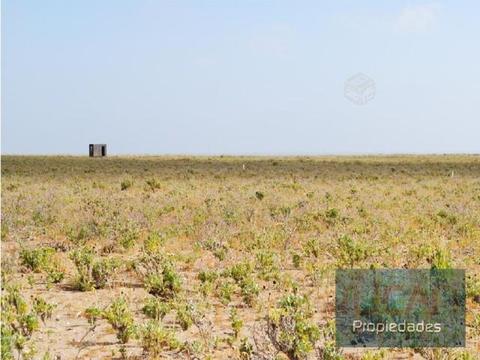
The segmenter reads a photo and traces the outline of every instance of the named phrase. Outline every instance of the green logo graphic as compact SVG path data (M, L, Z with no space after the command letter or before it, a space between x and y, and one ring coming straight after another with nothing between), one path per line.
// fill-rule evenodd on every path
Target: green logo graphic
M336 270L336 342L338 347L465 347L465 271L449 269L444 270L432 269L408 270L404 269L386 270Z

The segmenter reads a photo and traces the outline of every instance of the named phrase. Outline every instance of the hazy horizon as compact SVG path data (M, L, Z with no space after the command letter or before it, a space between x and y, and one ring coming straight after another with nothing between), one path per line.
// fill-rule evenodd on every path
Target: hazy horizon
M218 157L259 158L286 158L307 157L311 158L334 157L415 157L470 157L479 157L480 153L392 153L362 153L357 153L270 153L239 153L235 154L221 153L107 153L108 157L196 157ZM89 153L82 153L2 153L2 157L14 156L37 157L89 157Z
M58 155L87 155L89 143L106 143L110 155L287 155L480 154L480 44L474 39L480 31L477 15L480 3L472 1L372 1L367 4L353 1L245 2L240 3L188 1L73 1L67 2L22 0L2 3L2 154ZM370 87L372 96L360 103L344 93L348 84ZM361 73L369 81L356 85L350 78Z

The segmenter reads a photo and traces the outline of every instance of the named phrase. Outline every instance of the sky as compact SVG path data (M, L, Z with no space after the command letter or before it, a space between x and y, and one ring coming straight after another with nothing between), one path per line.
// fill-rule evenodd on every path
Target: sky
M109 154L261 154L265 155L407 153L480 153L480 1L333 0L329 1L193 0L157 1L149 0L3 0L2 5L2 102L1 149L3 154L88 154L88 143L107 143Z

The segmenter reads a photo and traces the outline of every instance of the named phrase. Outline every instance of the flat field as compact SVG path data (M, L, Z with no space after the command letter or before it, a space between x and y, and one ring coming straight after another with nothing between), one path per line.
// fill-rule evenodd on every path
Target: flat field
M191 359L477 359L480 349L480 156L300 157L109 157L102 159L66 157L2 156L2 245L2 359L22 357L40 359L170 358ZM467 270L467 349L336 349L334 345L335 268L459 268Z

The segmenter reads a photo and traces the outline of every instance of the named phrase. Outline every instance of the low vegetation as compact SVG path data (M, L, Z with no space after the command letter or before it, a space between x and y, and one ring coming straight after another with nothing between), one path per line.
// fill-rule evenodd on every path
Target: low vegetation
M2 161L2 325L2 359L106 358L151 359L367 359L475 359L480 349L480 157L474 156L310 157L289 158L217 157L211 158L149 157L107 158L3 156ZM335 348L334 279L337 268L464 268L467 273L467 349L339 349Z

